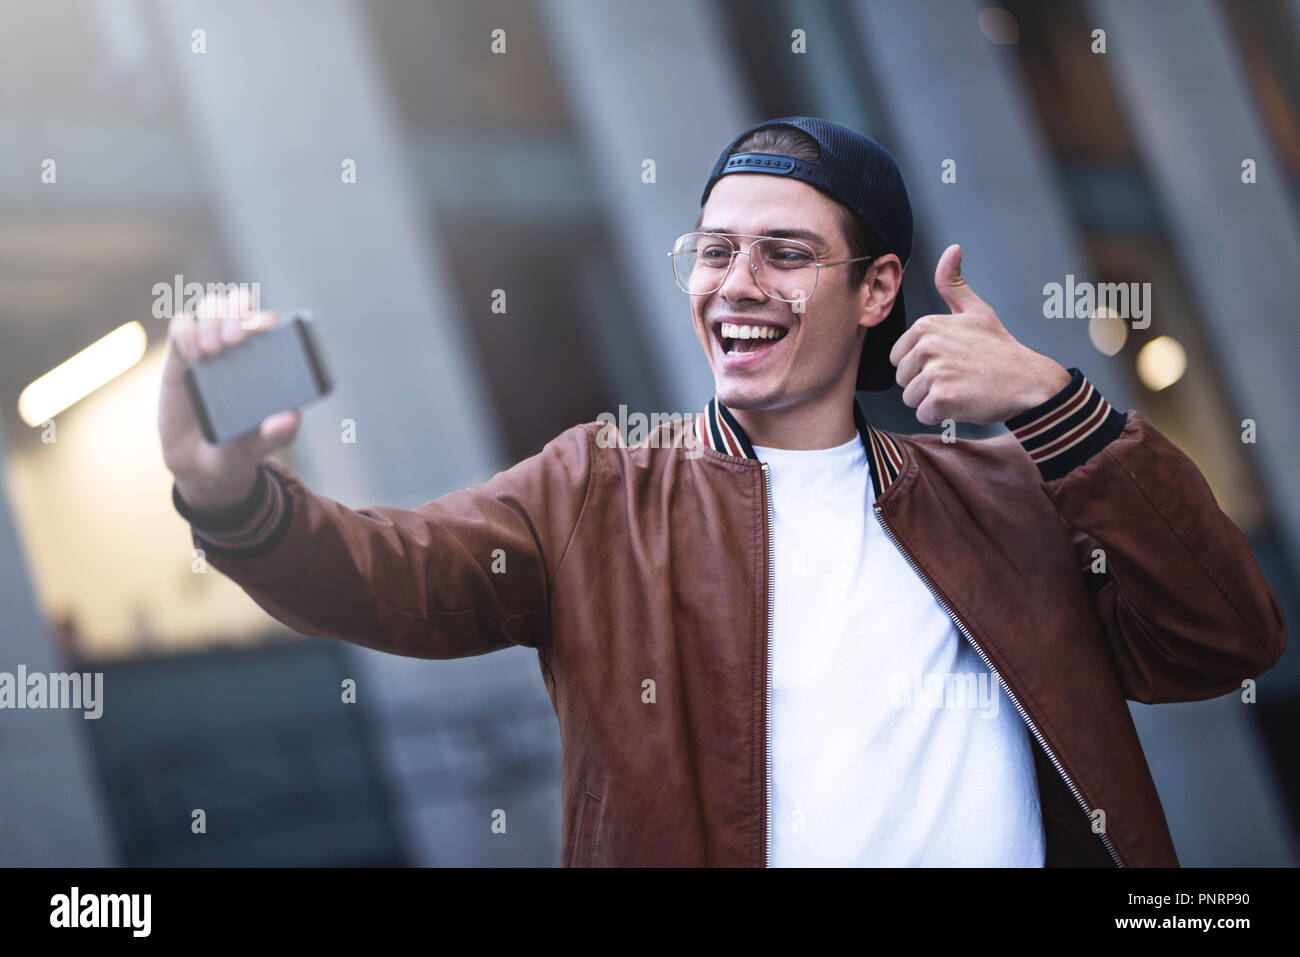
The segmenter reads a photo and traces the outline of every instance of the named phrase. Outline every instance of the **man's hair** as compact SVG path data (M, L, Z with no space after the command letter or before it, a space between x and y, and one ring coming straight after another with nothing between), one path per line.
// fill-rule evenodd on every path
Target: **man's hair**
M764 128L748 136L734 147L729 155L744 152L762 152L785 156L817 164L821 159L821 150L815 139L795 127L778 126ZM849 251L845 258L868 256L878 257L889 252L882 240L860 216L837 201L840 225ZM857 288L862 282L872 261L866 260L847 264L848 284Z

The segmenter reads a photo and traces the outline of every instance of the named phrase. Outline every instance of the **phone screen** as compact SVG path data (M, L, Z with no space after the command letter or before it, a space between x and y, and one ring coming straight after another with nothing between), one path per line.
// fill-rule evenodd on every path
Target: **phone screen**
M253 335L226 351L191 365L186 372L187 385L205 436L210 442L221 442L257 428L267 415L296 408L329 392L331 385L314 333L312 321L303 314L295 314L284 319L270 330Z

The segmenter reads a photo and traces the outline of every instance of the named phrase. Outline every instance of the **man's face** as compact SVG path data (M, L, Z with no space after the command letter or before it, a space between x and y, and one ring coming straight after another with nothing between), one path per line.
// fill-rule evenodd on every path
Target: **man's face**
M879 260L871 262L867 280L861 287L850 287L847 274L853 263L820 270L814 294L800 305L767 296L757 284L746 255L737 255L724 284L711 295L690 297L694 327L711 365L718 400L732 409L761 410L788 407L822 395L843 382L855 380L865 328L883 319L889 308L871 282ZM716 182L705 205L699 230L767 237L779 230L805 230L797 237L812 246L823 263L851 258L840 224L837 203L811 185L768 174L728 174ZM722 333L723 323L775 328L778 337L744 340L727 352ZM753 239L734 239L744 250Z

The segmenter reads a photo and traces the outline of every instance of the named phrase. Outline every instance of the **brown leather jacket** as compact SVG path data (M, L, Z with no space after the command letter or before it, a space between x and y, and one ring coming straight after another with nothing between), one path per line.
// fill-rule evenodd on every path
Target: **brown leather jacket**
M562 865L766 865L768 841L768 640L773 581L767 475L735 419L715 401L685 429L664 424L635 448L613 440L611 425L595 422L570 427L535 455L481 483L407 510L385 506L354 510L306 489L289 469L268 459L251 499L226 514L195 516L174 492L198 548L274 617L295 629L402 655L437 659L476 655L517 645L533 648L559 722L562 742ZM1196 466L1136 411L1114 411L1076 369L1073 382L1053 399L1007 422L1011 433L980 440L894 434L872 427L854 406L877 494L876 517L1003 684L1033 734L1048 866L1178 866L1166 821L1127 704L1199 700L1227 694L1273 665L1286 645L1284 616L1242 533L1221 510Z

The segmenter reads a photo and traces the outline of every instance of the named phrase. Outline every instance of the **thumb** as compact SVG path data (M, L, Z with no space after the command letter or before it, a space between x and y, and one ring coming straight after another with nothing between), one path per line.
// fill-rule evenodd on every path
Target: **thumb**
M935 276L935 287L953 313L968 311L984 303L966 282L961 273L962 254L960 245L954 244L946 248L937 265Z
M301 421L301 411L294 409L271 415L265 418L257 429L232 441L238 448L238 454L255 461L290 444L294 439Z
M268 416L261 424L258 431L258 436L267 452L274 451L291 443L296 436L301 420L301 413L297 408Z

